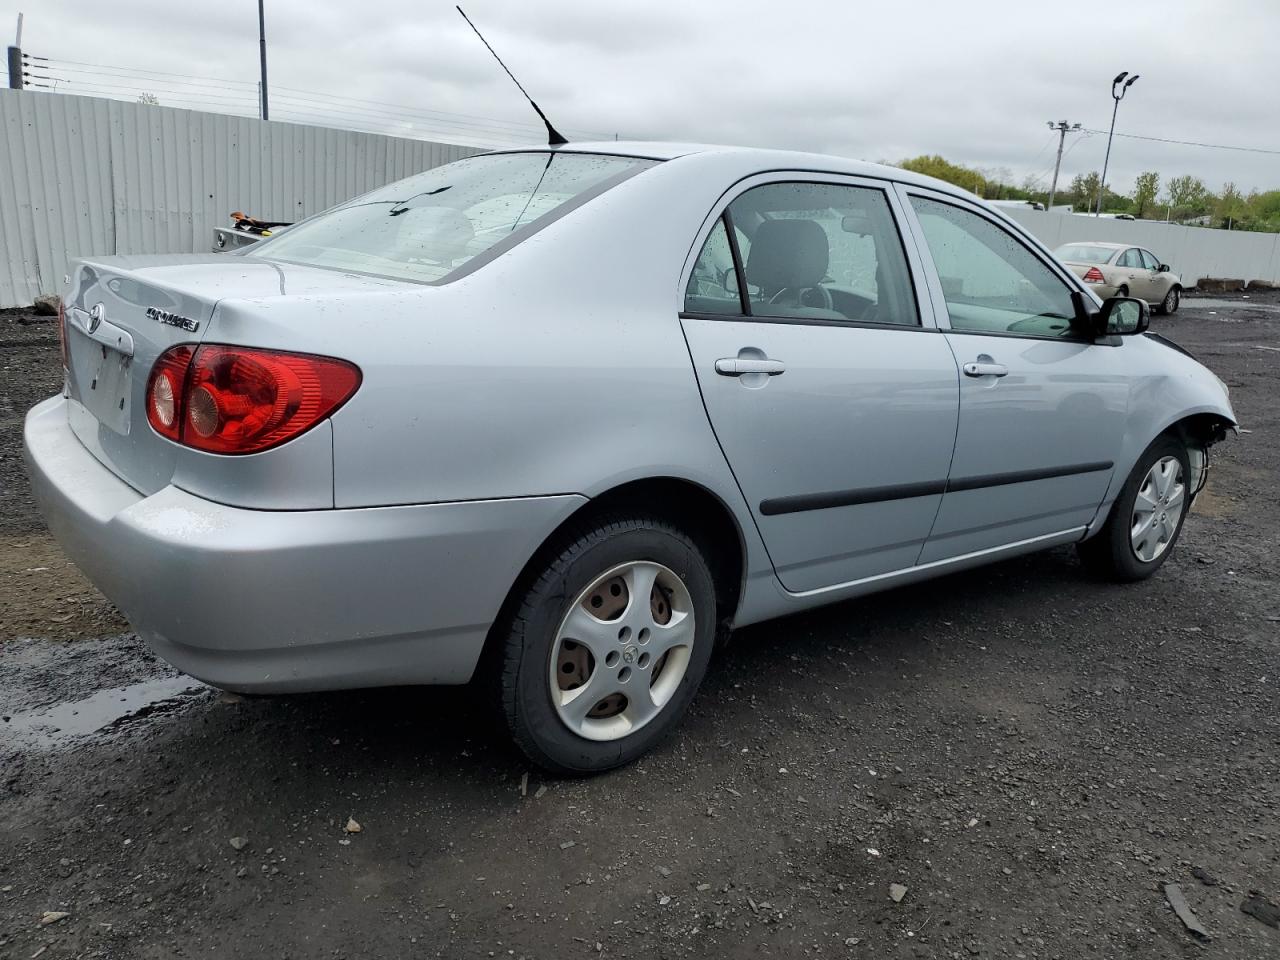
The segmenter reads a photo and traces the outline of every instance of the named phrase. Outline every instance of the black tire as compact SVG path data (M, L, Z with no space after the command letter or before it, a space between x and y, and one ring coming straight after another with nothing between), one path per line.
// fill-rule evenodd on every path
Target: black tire
M1170 435L1161 435L1144 451L1122 488L1103 527L1095 536L1076 545L1082 565L1098 576L1119 582L1133 582L1149 578L1166 561L1175 548L1190 506L1190 464L1185 444ZM1130 536L1135 504L1140 487L1154 463L1168 456L1176 457L1181 465L1184 490L1184 505L1169 543L1161 553L1150 561L1142 561L1135 552Z
M541 571L531 581L496 639L501 645L501 700L511 737L532 762L558 775L595 774L627 763L650 750L679 724L703 679L713 651L716 629L716 594L712 573L701 549L691 537L665 520L639 515L599 519L569 534L551 549ZM561 719L551 698L549 678L550 662L560 624L579 595L601 575L617 565L645 559L663 565L680 578L692 599L695 632L688 665L677 689L659 713L636 731L617 740L592 741L572 731Z
M1118 297L1129 297L1129 290L1127 285L1121 285L1117 290L1115 295Z
M1155 312L1161 315L1171 315L1176 312L1180 304L1180 289L1177 285L1170 288L1165 297L1157 306Z

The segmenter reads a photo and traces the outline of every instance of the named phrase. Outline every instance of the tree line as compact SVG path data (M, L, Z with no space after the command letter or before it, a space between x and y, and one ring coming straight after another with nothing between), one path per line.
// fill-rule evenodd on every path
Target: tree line
M1116 193L1108 185L1103 196L1102 213L1127 214L1139 219L1166 220L1226 229L1280 232L1280 190L1243 192L1234 182L1227 182L1215 193L1201 179L1190 174L1163 179L1156 170L1139 174L1131 194ZM1030 177L1020 186L1014 185L1011 171L1003 168L991 169L970 168L951 163L942 157L925 155L901 161L899 167L947 181L988 199L1011 199L1048 203L1048 184L1040 185L1040 178ZM1095 171L1074 176L1069 182L1061 182L1053 199L1054 205L1071 204L1076 211L1091 211L1095 206L1100 174Z

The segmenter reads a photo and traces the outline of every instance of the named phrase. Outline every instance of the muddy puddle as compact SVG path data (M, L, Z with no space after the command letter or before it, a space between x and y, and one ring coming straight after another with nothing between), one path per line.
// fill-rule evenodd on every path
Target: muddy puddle
M211 689L189 677L179 676L143 681L125 686L101 690L84 698L30 710L0 714L0 743L26 748L51 748L70 744L97 735L105 735L144 718L179 709Z

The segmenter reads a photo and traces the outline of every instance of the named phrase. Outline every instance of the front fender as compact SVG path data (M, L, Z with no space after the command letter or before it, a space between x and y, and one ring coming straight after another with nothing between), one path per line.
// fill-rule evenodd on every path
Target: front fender
M1135 338L1124 347L1133 351L1134 373L1131 384L1126 426L1107 493L1088 531L1091 536L1104 522L1112 505L1143 452L1157 437L1181 424L1195 425L1198 429L1213 419L1234 430L1238 423L1226 385L1206 367L1179 349L1149 338ZM1197 489L1206 460L1202 457L1193 458L1192 490Z

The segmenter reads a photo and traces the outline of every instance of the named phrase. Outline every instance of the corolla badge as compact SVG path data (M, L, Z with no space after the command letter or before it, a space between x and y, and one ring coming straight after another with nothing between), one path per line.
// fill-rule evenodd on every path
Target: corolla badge
M87 325L87 329L89 333L95 332L99 327L103 321L105 314L105 307L101 302L93 305L89 313L89 319Z
M187 317L181 316L154 306L146 308L146 315L150 318L164 324L180 328L189 332L195 332L198 328L200 322Z

